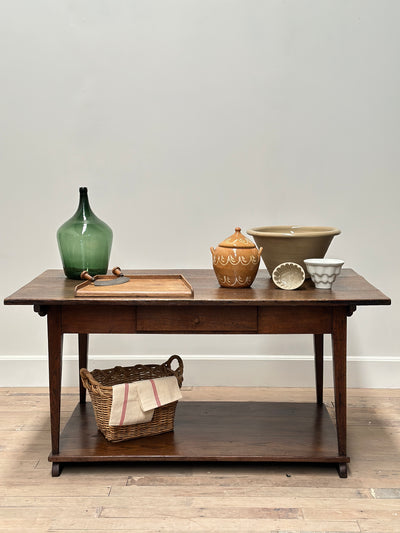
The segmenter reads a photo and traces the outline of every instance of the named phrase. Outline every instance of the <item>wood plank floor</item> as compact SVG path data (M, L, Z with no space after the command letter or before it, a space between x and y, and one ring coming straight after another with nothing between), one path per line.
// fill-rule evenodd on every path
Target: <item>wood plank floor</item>
M120 531L161 532L317 532L363 532L379 533L400 532L400 390L349 389L348 414L348 450L351 460L348 479L339 478L334 467L326 465L276 464L137 464L67 465L59 478L51 478L51 466L47 459L50 447L49 428L48 394L46 389L3 389L0 393L0 532L116 532ZM184 400L314 401L314 391L310 389L215 388L184 388ZM64 389L62 404L62 419L65 424L78 400L78 390ZM325 393L325 403L333 417L333 392L328 389Z

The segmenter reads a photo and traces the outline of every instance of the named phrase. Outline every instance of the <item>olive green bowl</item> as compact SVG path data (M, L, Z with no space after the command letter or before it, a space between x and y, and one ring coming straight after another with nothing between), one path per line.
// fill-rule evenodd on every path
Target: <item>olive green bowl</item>
M323 258L325 255L334 236L342 232L338 229L333 227L317 226L262 226L247 230L247 233L253 237L258 247L263 249L261 257L271 277L276 267L282 263L289 262L297 263L303 268L306 273L306 277L310 277L303 260L310 258Z

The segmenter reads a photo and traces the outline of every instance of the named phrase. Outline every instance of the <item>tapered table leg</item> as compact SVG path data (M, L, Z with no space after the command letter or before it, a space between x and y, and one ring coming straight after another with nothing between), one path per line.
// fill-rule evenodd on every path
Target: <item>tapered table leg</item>
M78 334L78 342L79 364L79 370L82 368L87 368L88 354L88 334ZM86 403L86 392L79 375L80 404Z
M346 449L347 417L346 413L347 409L346 354L347 332L347 322L346 309L338 308L333 311L332 345L334 380L335 402L336 425L338 444L338 452L339 456L346 457ZM347 477L347 463L339 463L338 467L340 477Z
M314 334L314 354L315 372L316 394L317 403L322 406L323 400L323 334Z
M51 439L52 455L57 455L59 452L60 430L61 387L62 367L62 359L63 337L61 326L61 309L55 306L50 308L47 316L48 326L48 344L49 386L50 408ZM59 475L59 469L53 467L52 475Z

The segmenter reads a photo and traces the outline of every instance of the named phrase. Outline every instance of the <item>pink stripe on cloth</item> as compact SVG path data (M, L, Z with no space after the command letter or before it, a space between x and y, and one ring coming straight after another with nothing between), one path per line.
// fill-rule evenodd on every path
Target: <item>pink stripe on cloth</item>
M127 383L125 383L124 397L122 409L121 414L121 418L119 424L119 425L123 425L126 413L127 405L128 401L129 389L129 384Z
M158 393L156 386L153 379L150 379L150 380L152 387L156 403L158 407L162 405L161 404Z

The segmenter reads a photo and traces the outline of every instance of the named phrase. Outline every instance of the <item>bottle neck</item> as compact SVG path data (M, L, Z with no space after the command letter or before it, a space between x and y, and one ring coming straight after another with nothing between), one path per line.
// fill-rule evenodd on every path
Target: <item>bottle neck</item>
M77 215L84 220L85 220L94 214L90 206L88 196L88 192L86 187L81 187L79 190L80 194L80 198L78 208L76 214Z

